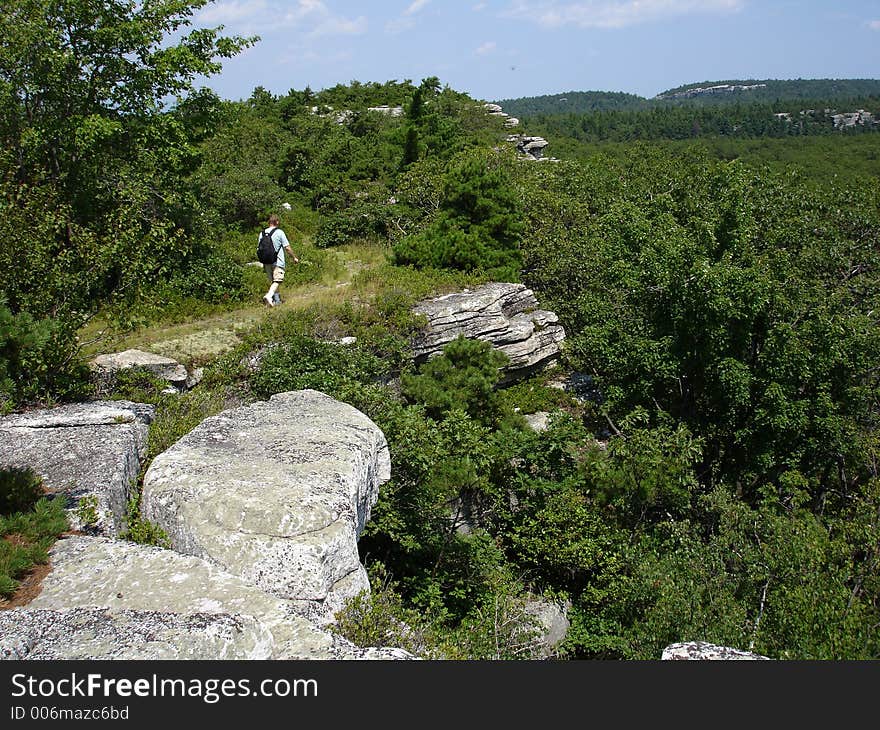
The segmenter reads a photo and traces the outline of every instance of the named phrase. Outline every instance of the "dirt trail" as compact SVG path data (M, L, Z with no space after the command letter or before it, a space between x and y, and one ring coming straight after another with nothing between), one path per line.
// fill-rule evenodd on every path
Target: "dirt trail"
M319 283L312 283L282 290L283 305L269 310L262 304L249 304L240 308L177 324L158 324L116 337L107 337L89 348L94 354L136 348L172 358L187 366L202 364L231 349L241 342L244 334L269 318L279 316L293 308L303 308L319 302L338 303L351 296L351 282L356 273L379 264L382 259L374 250L335 250L340 259L339 275L333 279Z

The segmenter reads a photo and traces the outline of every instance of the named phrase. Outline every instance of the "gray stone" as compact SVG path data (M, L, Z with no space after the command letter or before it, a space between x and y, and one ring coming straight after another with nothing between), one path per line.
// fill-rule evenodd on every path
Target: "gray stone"
M399 106L391 107L387 105L382 105L374 107L368 107L368 111L380 113L393 117L398 117L402 116L404 112L403 107Z
M547 412L539 412L535 413L524 415L526 422L533 431L540 432L546 431L549 427L550 414Z
M130 349L123 352L110 354L99 355L90 362L90 366L95 373L99 388L110 389L119 371L135 368L144 368L160 379L168 381L172 385L178 388L185 387L188 375L186 368L173 359L159 355L135 349Z
M91 527L101 534L116 535L123 529L132 484L136 481L146 454L148 429L154 415L154 406L123 401L95 401L27 412L0 418L0 466L30 468L41 476L50 493L66 495L69 517L75 530L85 527L76 515L76 509L82 499L87 497L94 498L97 521Z
M368 648L360 648L310 622L299 614L295 604L268 594L210 563L201 559L158 548L102 538L71 536L57 541L50 552L52 570L43 581L41 592L27 607L36 610L101 609L109 614L124 612L146 613L163 612L185 615L253 616L270 636L268 659L318 659L413 658L403 650Z
M525 602L525 613L536 621L540 632L536 639L536 648L535 653L546 658L557 655L559 647L565 639L570 628L570 622L567 616L567 607L561 606L555 602L537 598Z
M276 394L267 402L259 402L210 417L165 452L156 457L145 475L142 496L142 516L166 530L175 551L202 558L278 597L310 604L316 618L329 622L346 599L370 588L357 551L357 540L378 497L379 485L390 479L390 461L386 439L378 427L355 408L312 390Z
M504 371L506 380L515 380L549 364L557 358L566 333L554 313L540 309L532 291L521 284L503 283L490 283L473 290L467 290L423 301L416 305L413 311L426 317L427 324L414 341L414 356L416 363L421 363L442 353L443 347L461 335L467 338L487 341L508 357L510 362Z
M188 390L197 386L202 380L204 376L204 368L199 367L194 369L188 376L184 386Z
M661 660L719 660L723 661L740 660L770 660L768 657L727 647L718 646L710 643L697 641L698 642L683 642L670 645L663 650Z
M235 616L220 614L199 614L181 615L158 611L126 611L108 612L99 608L33 609L27 608L0 611L0 659L13 660L245 660L270 658L272 645L271 634L253 616Z

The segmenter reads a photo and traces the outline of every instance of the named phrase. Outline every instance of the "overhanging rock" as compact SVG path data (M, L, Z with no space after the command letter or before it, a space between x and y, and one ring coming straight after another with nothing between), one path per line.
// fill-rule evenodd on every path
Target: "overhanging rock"
M379 486L390 478L390 456L383 432L359 410L312 390L276 394L269 400L223 412L207 419L165 452L156 457L145 475L142 497L142 516L167 531L173 550L204 559L275 596L296 602L307 615L327 623L345 600L369 588L366 572L358 559L357 541L378 495Z

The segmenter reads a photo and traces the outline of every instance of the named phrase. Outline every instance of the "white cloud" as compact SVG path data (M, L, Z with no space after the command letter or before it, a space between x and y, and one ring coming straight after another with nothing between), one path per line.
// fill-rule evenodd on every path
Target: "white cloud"
M310 36L347 35L359 35L365 33L368 28L368 22L366 16L361 16L351 19L333 16L325 19L313 28L309 33Z
M385 32L391 34L397 34L413 28L416 24L416 20L414 16L426 7L432 0L414 0L403 12L400 17L389 20L385 25Z
M350 35L364 33L367 28L367 19L363 16L352 19L334 14L321 0L298 0L296 6L285 14L280 21L281 25L297 27L307 31L310 36L343 35Z
M674 17L702 13L714 13L737 12L745 6L745 0L584 0L580 2L557 2L553 0L516 0L504 14L508 17L526 19L549 28L573 25L585 28L617 28Z
M415 27L415 20L409 17L402 17L387 22L385 26L386 33L397 34Z
M867 21L867 24L869 28L876 31L880 31L880 20L870 20L872 21Z
M298 0L294 3L266 0L218 0L220 1L202 10L197 17L198 22L205 24L223 24L229 32L248 32L282 28L293 28L310 36L343 35L361 34L367 30L367 17L348 18L337 14L328 8L322 0Z
M428 3L429 5L430 0L414 0L408 7L404 12L404 15L412 15L418 12L424 8Z
M198 21L207 24L223 24L247 22L267 13L267 5L265 0L227 0L211 5L199 12L197 16Z
M485 9L489 5L485 2L481 2L476 4L471 8L475 12L479 12Z
M487 41L478 47L475 51L476 55L484 56L489 54L496 50L498 44L494 41Z

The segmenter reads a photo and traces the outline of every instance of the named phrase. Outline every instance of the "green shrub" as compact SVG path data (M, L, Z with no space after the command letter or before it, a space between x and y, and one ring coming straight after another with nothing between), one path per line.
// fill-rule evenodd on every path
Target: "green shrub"
M161 547L167 549L171 549L171 542L166 532L161 527L142 518L140 510L141 491L134 490L128 503L125 521L125 527L120 534L120 538L139 544Z
M516 409L525 414L534 413L543 411L550 412L562 408L573 408L577 406L577 402L571 394L562 389L545 385L546 378L542 375L506 387L498 391L498 396L505 409L512 410Z
M58 537L69 528L69 523L60 499L50 499L42 498L34 504L32 510L16 512L7 516L0 516L0 595L8 598L13 595L19 584L19 580L35 565L48 562L48 550Z
M456 269L466 271L480 271L493 278L518 282L521 259L518 244L523 227L520 205L500 157L468 152L452 166L444 178L443 193L438 214L423 231L402 239L394 245L395 263L423 268L427 267Z
M331 629L360 647L393 647L403 649L421 658L436 658L435 638L423 614L413 609L405 607L403 599L397 591L397 587L381 564L371 566L371 589L369 593L364 592L348 600L340 611L336 612L336 620Z
M113 377L111 398L144 403L156 403L163 398L162 391L169 387L168 381L162 379L146 367L133 367L120 370Z
M0 515L7 515L17 512L24 512L32 509L34 505L44 494L42 478L30 469L9 467L0 470Z
M261 397L268 397L274 393L311 388L332 395L344 384L354 382L367 383L374 382L386 373L387 366L382 360L356 346L343 346L318 340L308 337L295 335L283 343L269 349L251 380L251 386L255 394Z
M315 244L321 248L343 245L361 239L366 239L377 236L384 237L387 233L389 213L385 206L367 203L359 203L330 214L322 222L316 235Z
M218 251L201 249L196 251L194 255L179 272L175 273L163 289L170 295L180 297L194 297L214 304L243 301L245 294L244 278L241 267Z
M444 346L442 355L433 358L423 365L418 374L403 373L401 377L402 392L409 402L423 404L428 414L436 420L441 420L445 414L455 409L463 411L481 423L488 425L497 423L502 414L500 402L495 390L500 378L500 370L509 360L504 354L494 349L490 343L478 340L469 340L462 336Z
M90 389L88 369L79 358L75 329L71 325L49 318L37 320L25 311L13 315L0 297L0 412L8 412L20 405L45 399L60 400L74 399L86 395Z

